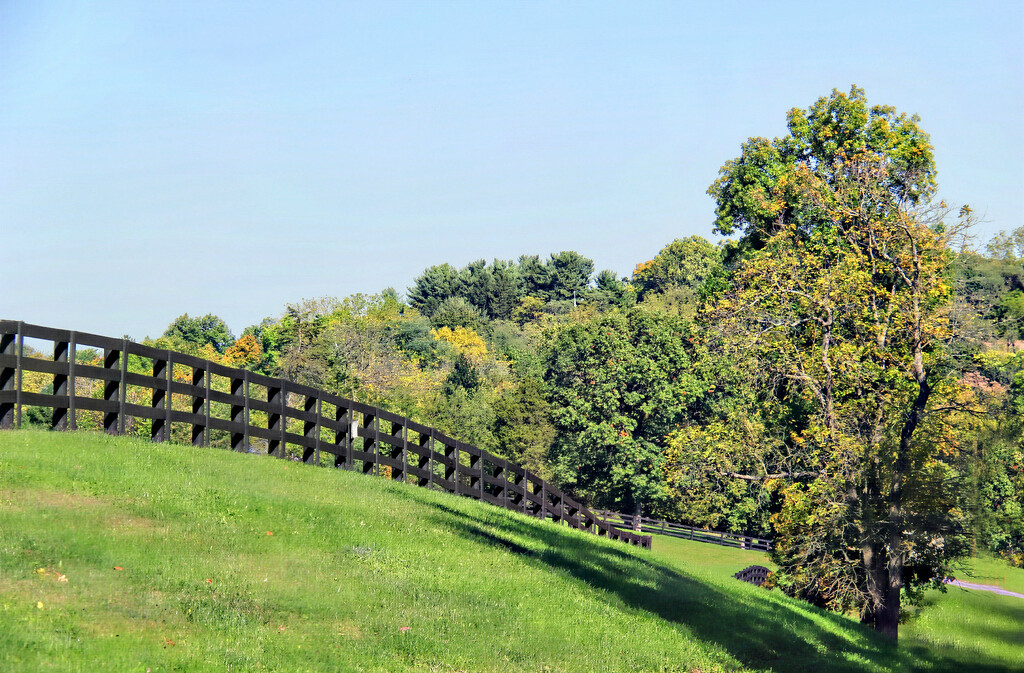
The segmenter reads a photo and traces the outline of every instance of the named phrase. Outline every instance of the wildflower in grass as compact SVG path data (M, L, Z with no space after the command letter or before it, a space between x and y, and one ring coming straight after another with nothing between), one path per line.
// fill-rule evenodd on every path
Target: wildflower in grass
M410 627L408 626L404 626L400 627L400 629L401 632L406 632L410 630Z
M275 534L271 531L266 531L266 535L271 536L272 536Z
M41 567L36 570L35 571L36 574L40 574L41 575L46 573L46 568Z
M212 583L212 579L205 579L206 583Z
M123 569L123 567L118 566L114 566L113 569L117 571L122 571Z
M36 604L37 609L43 609L44 607L44 603L40 601Z

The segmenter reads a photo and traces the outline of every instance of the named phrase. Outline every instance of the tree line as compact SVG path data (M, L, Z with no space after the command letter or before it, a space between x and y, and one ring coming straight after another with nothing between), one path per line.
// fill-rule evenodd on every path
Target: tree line
M608 269L595 274L593 261L574 251L429 267L402 296L390 287L378 294L301 300L235 336L217 316L180 316L154 343L294 380L390 409L529 467L593 507L648 514L690 524L775 538L776 586L824 607L848 612L895 638L901 609L949 574L957 559L983 548L1024 566L1024 459L1021 414L1024 409L1024 227L998 235L979 251L965 237L975 213L935 201L936 169L930 140L917 119L884 105L871 105L856 86L788 112L788 134L778 139L750 138L708 189L717 204L713 232L725 238L716 244L696 235L673 241L623 278Z

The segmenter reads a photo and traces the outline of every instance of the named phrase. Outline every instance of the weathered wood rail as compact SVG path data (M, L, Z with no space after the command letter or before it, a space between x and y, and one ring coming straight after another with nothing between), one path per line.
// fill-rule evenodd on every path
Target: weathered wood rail
M641 516L640 532L655 533L685 539L716 544L720 545L767 552L771 547L771 540L745 535L692 527L677 523ZM634 515L629 515L603 510L597 510L597 515L612 525L626 529L636 530L634 524L635 520Z
M0 428L21 428L26 407L51 408L50 427L55 430L78 430L80 414L90 412L101 417L102 430L110 434L124 434L130 422L147 424L152 441L169 441L175 428L195 446L210 446L214 434L236 452L260 451L279 458L291 456L306 463L355 470L465 496L649 549L651 538L613 526L551 484L518 465L397 414L304 385L218 364L207 360L119 339L0 319ZM52 357L28 357L25 338L53 343ZM52 384L52 390L25 390L25 374L31 372L43 374ZM101 360L93 365L79 362L78 351L92 348ZM92 382L98 396L80 394L86 381ZM129 357L136 363L130 372Z

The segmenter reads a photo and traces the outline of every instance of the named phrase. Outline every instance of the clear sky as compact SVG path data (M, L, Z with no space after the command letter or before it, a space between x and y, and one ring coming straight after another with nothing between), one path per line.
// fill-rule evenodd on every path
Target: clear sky
M0 0L0 266L4 281L0 317L111 335L156 336L179 314L217 313L237 332L305 297L405 289L428 265L576 250L623 276L675 238L698 234L712 239L713 204L705 190L747 137L783 135L786 111L857 83L870 99L919 116L935 147L942 198L971 205L988 220L977 231L979 242L1024 224L1024 11L1020 2L508 2L119 1Z

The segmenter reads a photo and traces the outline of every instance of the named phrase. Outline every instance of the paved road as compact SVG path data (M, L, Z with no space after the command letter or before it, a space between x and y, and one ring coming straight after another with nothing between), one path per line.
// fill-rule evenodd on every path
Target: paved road
M945 579L945 583L950 585L968 589L987 591L1001 595L1024 599L1024 594L1009 591L997 586L993 585L978 584L949 579Z

